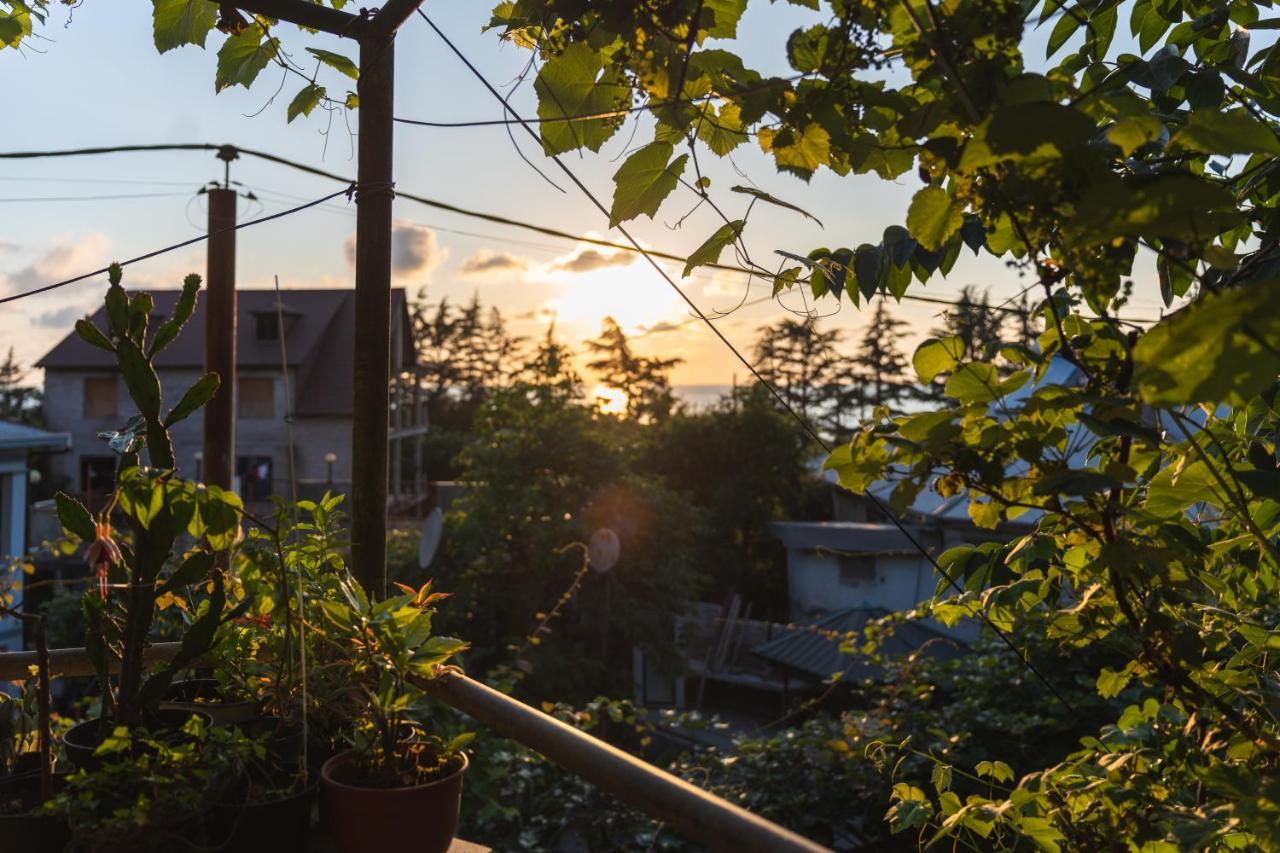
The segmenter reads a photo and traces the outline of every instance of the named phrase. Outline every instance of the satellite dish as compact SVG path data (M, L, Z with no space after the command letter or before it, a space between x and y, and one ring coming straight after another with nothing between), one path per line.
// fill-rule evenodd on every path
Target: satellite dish
M590 538L588 549L588 561L591 568L602 573L607 572L615 566L620 556L620 541L616 533L611 528L600 528L595 531Z
M429 567L438 549L443 531L443 515L440 508L436 507L428 515L423 525L418 552L418 564L420 569L425 569Z

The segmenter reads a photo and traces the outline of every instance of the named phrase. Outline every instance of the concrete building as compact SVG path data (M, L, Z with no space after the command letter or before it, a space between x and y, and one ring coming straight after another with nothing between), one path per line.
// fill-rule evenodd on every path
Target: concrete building
M330 485L341 492L350 485L354 330L354 291L342 289L292 289L282 291L280 306L274 290L239 290L237 303L236 472L238 491L247 501L261 501L273 494L290 495L292 477L298 483L300 496L312 496ZM112 487L115 457L97 434L120 427L135 411L111 354L86 344L73 331L36 363L45 371L44 413L48 426L71 435L74 451L55 460L52 473L62 487L95 503ZM202 300L178 338L156 358L167 405L172 405L204 371L205 323ZM409 492L401 482L401 452L425 432L423 411L407 394L392 394L404 403L391 413L391 457L395 495ZM392 377L412 369L414 358L411 323L403 289L392 290ZM183 475L198 479L202 473L203 420L199 413L172 428L178 464ZM178 291L154 291L153 329L173 309ZM92 319L101 329L106 327L103 308Z
M56 433L0 420L0 581L1 591L14 596L9 606L20 609L22 602L21 570L20 559L27 553L30 542L28 534L30 459L36 453L61 453L71 448L71 436L64 432ZM21 624L13 619L0 619L0 650L16 650L23 648Z

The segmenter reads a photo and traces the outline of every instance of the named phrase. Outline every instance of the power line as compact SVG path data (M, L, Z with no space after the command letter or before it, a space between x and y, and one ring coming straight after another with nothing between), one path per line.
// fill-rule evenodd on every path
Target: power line
M720 330L627 230L624 226L618 225L617 229L646 259L665 281L747 369L756 380L761 383L818 444L830 453L832 448L794 409L771 383L767 382L757 369L724 335ZM909 530L889 505L868 490L861 494L869 500L886 516L917 552L926 558L938 573L954 588L962 594L966 591L937 561ZM537 134L519 115L484 76L419 7L416 12L444 42L454 54L496 99L501 102L505 110L537 141ZM996 625L985 612L979 611L983 619L1064 707L1074 713L1075 709L1047 678L1015 644L1010 636ZM553 161L603 215L609 217L609 210L563 161L557 154L550 154Z
M55 196L13 197L0 197L0 203L87 201L122 200L160 198L169 198L195 194L184 192L159 192L153 193L117 194L103 195Z
M128 179L92 178L49 176L37 176L25 175L21 176L5 175L0 175L0 181L48 183L114 184L135 186L142 185L167 186L178 186L185 187L193 185L191 180Z
M239 230L280 218L311 208L342 195L350 195L354 190L355 185L351 184L347 188L289 209L208 233L140 255L124 261L117 262L120 267L127 266L165 254L206 240L213 235ZM0 304L8 303L66 286L108 272L111 266L108 266L58 282L0 298Z
M167 151L218 151L226 149L348 185L352 179L332 172L262 151L235 146L206 143L181 144L130 145L63 150L0 152L0 160L89 155L130 152ZM648 250L624 243L572 233L543 225L464 207L397 189L395 197L416 202L432 208L509 227L530 231L553 237L622 251L635 252L684 264L687 256L653 249ZM956 300L907 293L899 300L955 307L972 305ZM768 275L743 267L730 264L712 263L703 265L707 268L767 279ZM1022 316L1027 313L1016 307L988 306L988 310ZM1133 323L1154 323L1158 320L1143 318L1112 318Z

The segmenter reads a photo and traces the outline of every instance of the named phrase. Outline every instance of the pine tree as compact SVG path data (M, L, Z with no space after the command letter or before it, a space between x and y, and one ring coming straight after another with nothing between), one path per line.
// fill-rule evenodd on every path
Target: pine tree
M858 373L861 401L867 409L882 406L897 407L894 405L911 396L912 387L907 378L907 360L897 343L904 336L902 330L909 324L894 317L887 308L885 299L877 300L875 310L854 360Z
M778 322L760 329L755 351L755 364L762 378L776 389L791 408L820 430L834 437L843 434L854 418L861 403L857 381L850 365L837 349L843 334L837 329L819 331L813 321L784 318Z
M37 387L23 385L23 381L26 377L26 371L15 357L14 349L10 347L4 360L0 364L0 419L35 426L42 425L41 392Z
M636 355L632 350L623 330L612 317L606 317L599 338L585 342L588 350L599 357L587 364L588 368L598 373L603 384L621 391L626 395L626 415L631 418L648 421L658 420L670 414L675 404L669 378L670 370L684 361L678 358L666 359Z

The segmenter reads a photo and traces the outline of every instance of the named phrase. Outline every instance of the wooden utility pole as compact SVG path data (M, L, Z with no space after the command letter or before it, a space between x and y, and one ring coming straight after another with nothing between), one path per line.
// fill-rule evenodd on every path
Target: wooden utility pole
M220 387L204 408L203 447L203 480L228 490L232 487L235 460L236 318L236 292L235 277L237 192L229 186L229 162L238 156L234 149L224 148L217 154L226 164L228 175L223 186L210 189L208 194L207 289L205 301L205 370L217 373L221 380Z
M390 365L390 304L392 207L394 192L392 183L394 36L368 31L360 39L358 188L357 192L357 236L355 258L355 309L351 543L354 573L370 595L381 599L385 592Z
M352 569L368 593L379 598L385 594L388 466L388 416L390 388L390 318L393 121L394 41L396 32L423 0L388 0L377 11L363 10L357 15L304 0L231 0L234 7L359 41L359 110L355 316L351 513Z

